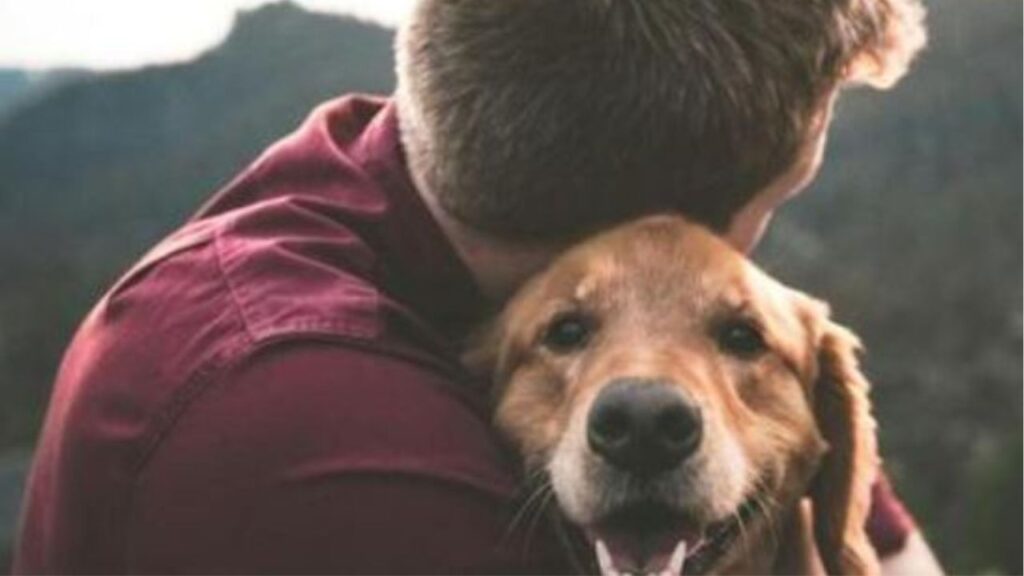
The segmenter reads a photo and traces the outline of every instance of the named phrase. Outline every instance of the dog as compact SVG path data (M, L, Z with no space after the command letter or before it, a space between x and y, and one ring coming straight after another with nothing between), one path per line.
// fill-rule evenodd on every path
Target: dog
M785 538L784 529L802 497L809 495L813 504L815 542L828 573L876 574L880 567L864 529L879 462L866 380L858 368L859 341L851 332L829 320L828 306L772 279L707 229L676 216L651 216L621 226L573 247L526 284L470 346L463 359L470 369L493 379L496 427L520 454L527 472L553 493L562 517L585 533L602 574L771 573Z

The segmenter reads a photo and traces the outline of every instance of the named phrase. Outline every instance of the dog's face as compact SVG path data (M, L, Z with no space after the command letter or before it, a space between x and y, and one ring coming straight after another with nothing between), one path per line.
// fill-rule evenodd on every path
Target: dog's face
M834 346L853 341L827 324L825 307L773 281L708 232L677 218L653 217L620 228L575 247L527 285L511 302L490 333L467 357L470 364L491 372L497 380L496 424L523 454L528 469L545 471L564 515L591 535L605 572L677 572L684 561L687 573L738 567L738 557L767 556L753 550L750 532L780 532L782 515L805 491L831 441L815 417L821 409L820 372L824 341L830 337ZM860 487L844 499L841 523L848 523L850 497L867 498ZM867 409L856 394L842 398L860 406L832 408L836 413ZM865 467L872 462L874 445L864 445L858 455ZM843 413L840 435L859 425ZM836 369L852 369L849 349ZM860 440L847 443L853 455ZM841 559L832 566L847 567Z

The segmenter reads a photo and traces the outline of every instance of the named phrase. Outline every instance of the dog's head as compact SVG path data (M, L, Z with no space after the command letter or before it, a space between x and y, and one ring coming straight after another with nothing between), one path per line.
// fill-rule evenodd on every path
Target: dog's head
M685 561L686 573L757 567L742 562L771 555L757 547L783 531L780 523L800 496L813 492L818 543L829 571L868 572L877 566L862 531L876 462L873 423L855 357L856 338L827 320L827 307L774 281L706 230L675 217L650 217L605 233L572 249L524 287L466 356L467 365L496 379L496 424L520 451L529 470L546 472L563 514L593 538L605 571L644 573L675 570Z

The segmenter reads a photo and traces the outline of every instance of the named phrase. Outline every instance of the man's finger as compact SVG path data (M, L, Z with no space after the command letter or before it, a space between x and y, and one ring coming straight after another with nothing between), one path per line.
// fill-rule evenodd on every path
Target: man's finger
M810 499L803 498L785 529L776 564L776 572L780 574L825 575L826 571L815 543L814 536L813 511Z

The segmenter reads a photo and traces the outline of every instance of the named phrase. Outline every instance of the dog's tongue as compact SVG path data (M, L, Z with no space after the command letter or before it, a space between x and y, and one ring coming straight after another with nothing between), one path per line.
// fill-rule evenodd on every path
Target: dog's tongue
M634 533L608 534L595 538L595 549L602 576L642 575L679 576L682 572L688 552L692 552L699 542L699 534L684 534L668 532L662 534L646 534L641 536Z
M597 558L602 576L652 575L663 576L681 576L687 554L687 540L679 540L669 556L660 555L650 558L641 566L633 556L613 553L603 540L597 540L595 544Z

